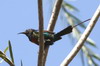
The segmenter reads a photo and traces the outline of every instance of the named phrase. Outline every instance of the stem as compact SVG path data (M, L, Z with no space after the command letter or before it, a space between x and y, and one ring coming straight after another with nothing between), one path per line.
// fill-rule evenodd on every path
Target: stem
M79 40L75 46L69 54L64 60L61 64L60 66L68 66L68 65L76 55L82 47L84 44L84 43L91 32L97 21L100 16L100 4L93 16L89 24L84 32Z
M47 30L49 31L53 31L56 23L56 21L58 17L59 12L62 4L63 0L56 0L52 13L48 26ZM44 64L45 64L48 52L49 48L49 46L45 49L44 60Z
M43 61L44 55L43 57L44 53L43 55L44 47L44 42L43 29L43 12L42 8L43 10L42 5L42 0L38 0L38 10L39 22L39 46L40 44L39 49L38 62L38 66L43 66Z

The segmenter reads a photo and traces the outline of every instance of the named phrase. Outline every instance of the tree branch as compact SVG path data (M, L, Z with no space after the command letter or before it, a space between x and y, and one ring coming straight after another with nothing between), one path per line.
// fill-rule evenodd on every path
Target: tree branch
M89 24L84 32L79 40L75 46L69 54L64 60L61 64L60 66L68 66L68 65L76 55L82 47L87 38L91 32L97 21L100 16L100 4L93 16Z
M52 13L49 23L47 30L49 31L53 31L56 23L56 21L58 17L59 12L62 4L63 0L56 0ZM49 46L45 49L44 60L44 66L45 66L45 64L48 52L49 48Z
M43 26L43 12L42 8L43 10L42 5L42 0L38 0L38 10L39 22L39 51L38 62L38 66L43 66L43 57L44 59L43 55L45 54L43 54L44 48L44 42L43 29L44 29Z

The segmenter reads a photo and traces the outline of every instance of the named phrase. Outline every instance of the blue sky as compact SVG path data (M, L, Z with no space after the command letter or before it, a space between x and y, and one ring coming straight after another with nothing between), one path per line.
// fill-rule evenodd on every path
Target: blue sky
M8 40L11 40L12 45L14 54L15 61L15 65L18 66L20 66L20 62L22 59L24 66L35 66L37 65L38 51L38 46L30 42L29 42L28 38L24 35L18 35L18 33L26 30L27 29L31 28L38 29L38 13L37 4L37 0L0 0L0 50L4 51L3 50L8 46ZM60 64L68 54L71 50L73 47L67 35L65 36L64 36L62 40L58 41L52 46L50 47L49 54L47 60L46 66L59 66ZM94 13L96 9L99 5L100 4L100 0L71 0L69 1L67 0L67 2L73 5L79 9L81 11L78 13L76 13L76 16L80 18L81 20L85 20L89 18L91 18ZM100 50L100 42L99 38L100 30L99 32L100 25L99 20L100 22L100 19L99 19L95 27L89 37L93 39L95 41L98 48L99 49L93 49L93 47L91 47L93 50L95 52L99 54L100 54L100 51L97 50ZM52 2L49 0L44 0L43 6L44 8L44 20L45 24L44 25L44 29L47 29L47 27L49 20L52 6ZM63 25L59 17L56 24L54 32L58 32L59 31L68 25ZM80 56L78 54L70 64L69 66L74 66L75 64L79 64L79 66L83 66L81 64ZM10 66L7 63L3 62L0 66ZM7 56L9 57L9 52L7 52ZM86 24L88 24L87 22Z

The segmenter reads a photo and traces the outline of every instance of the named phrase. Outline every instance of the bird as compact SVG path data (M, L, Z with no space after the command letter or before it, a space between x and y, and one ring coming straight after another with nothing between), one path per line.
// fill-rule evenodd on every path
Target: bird
M43 31L44 41L44 48L45 48L50 45L53 45L54 43L55 42L63 38L61 36L68 34L72 32L72 26L69 26L59 32L57 33L56 33L49 31L45 30ZM29 41L32 41L30 42L37 44L35 45L39 45L39 31L34 29L27 29L26 31L18 33L20 34L24 34L28 37Z
M72 26L71 25L60 31L61 32L56 33L49 31L45 30L43 31L44 41L44 48L46 48L46 47L54 44L54 42L55 42L62 39L62 36L68 34L72 32L73 28L74 28L79 25L85 22L91 20L89 19L86 20L76 25ZM30 42L37 44L35 45L39 45L39 31L34 29L27 29L26 31L18 33L20 34L24 34L28 37L29 41L32 41Z

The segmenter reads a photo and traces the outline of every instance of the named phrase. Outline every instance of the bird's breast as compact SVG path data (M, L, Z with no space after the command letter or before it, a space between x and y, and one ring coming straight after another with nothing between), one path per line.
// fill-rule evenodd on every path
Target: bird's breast
M38 44L36 45L40 45L38 43L38 39L32 38L30 41L33 43Z

